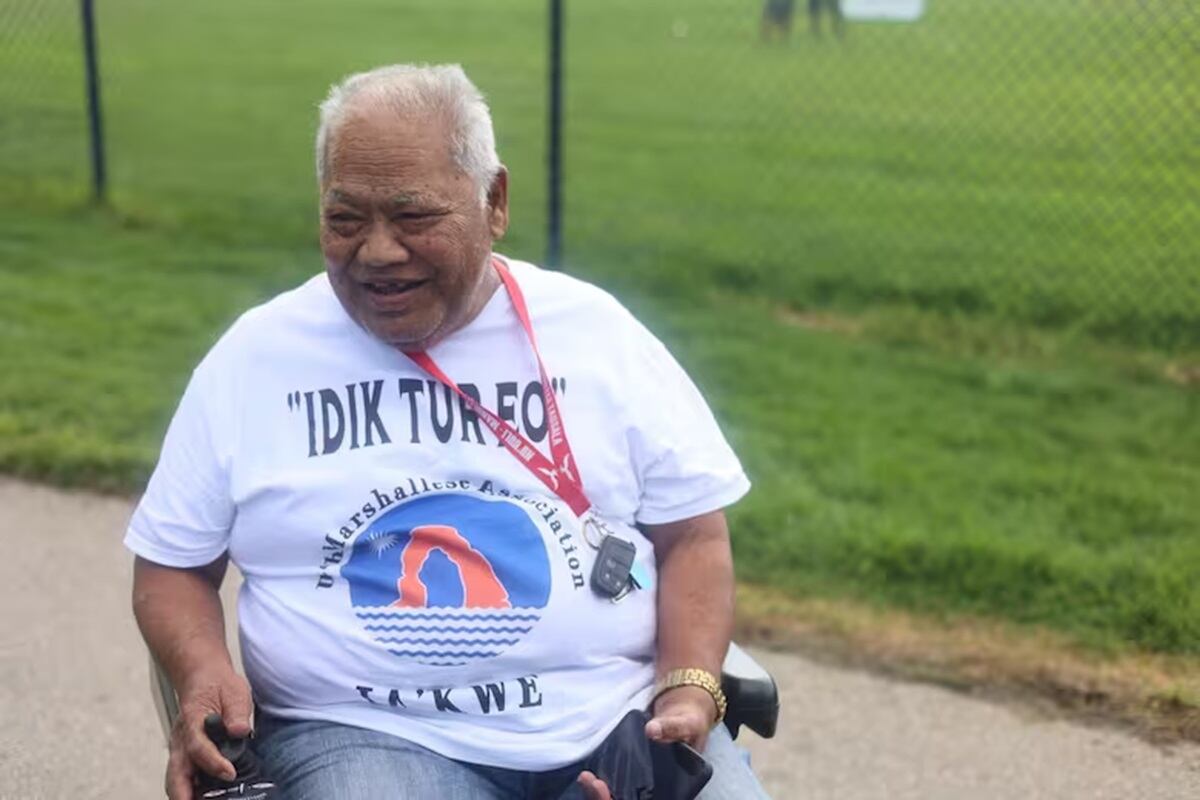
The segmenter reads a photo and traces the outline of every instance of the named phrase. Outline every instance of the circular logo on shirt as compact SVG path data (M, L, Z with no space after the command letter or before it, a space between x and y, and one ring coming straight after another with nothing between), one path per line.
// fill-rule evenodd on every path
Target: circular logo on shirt
M418 497L380 516L358 537L340 574L348 581L354 611L367 632L397 658L434 666L454 666L497 656L523 639L536 625L549 599L551 584L549 558L539 529L522 506L508 500L487 500L463 494L447 493Z

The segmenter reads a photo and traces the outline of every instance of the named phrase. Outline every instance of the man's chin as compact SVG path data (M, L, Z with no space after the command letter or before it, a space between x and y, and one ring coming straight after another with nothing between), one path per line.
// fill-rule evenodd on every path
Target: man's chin
M431 346L436 340L436 326L400 326L384 324L378 325L367 325L367 330L376 338L388 345L401 350L420 350Z

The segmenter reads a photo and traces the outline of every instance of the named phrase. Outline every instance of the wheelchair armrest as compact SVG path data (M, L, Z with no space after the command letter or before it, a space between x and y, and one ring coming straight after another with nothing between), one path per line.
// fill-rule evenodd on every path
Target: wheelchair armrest
M179 714L178 698L171 682L165 671L153 656L149 654L149 672L151 691L161 730L169 745L171 728Z
M771 738L775 734L780 704L777 686L771 675L747 653L732 642L722 668L721 685L729 703L724 723L732 736L736 738L743 724L763 738Z

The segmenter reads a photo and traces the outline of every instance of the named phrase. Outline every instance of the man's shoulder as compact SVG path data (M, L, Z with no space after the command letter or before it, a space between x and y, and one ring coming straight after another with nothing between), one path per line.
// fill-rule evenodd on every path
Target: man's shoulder
M571 314L576 320L596 319L611 323L633 323L633 317L620 301L607 291L585 280L559 271L546 269L527 262L511 259L505 260L526 297L532 313L536 316L551 319Z
M304 346L304 341L312 335L320 335L344 324L347 319L344 314L339 314L340 308L329 284L327 276L322 271L300 284L244 311L225 332L210 351L207 360L218 360L231 357L251 357L264 347L276 347Z
M336 300L326 274L322 272L314 275L302 283L246 310L234 325L258 328L264 326L285 325L307 320L315 322L328 322L336 319L330 312L337 309Z
M557 271L544 269L525 262L509 260L512 272L526 295L531 313L538 328L565 341L603 346L598 352L606 353L617 363L627 363L624 359L639 359L647 353L659 351L663 346L654 333L611 293L585 280Z

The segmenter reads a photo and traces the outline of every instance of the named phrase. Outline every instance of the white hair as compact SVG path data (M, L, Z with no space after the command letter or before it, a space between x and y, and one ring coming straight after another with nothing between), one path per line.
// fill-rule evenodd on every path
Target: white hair
M479 189L481 203L485 202L491 184L501 167L496 147L490 111L482 94L466 75L460 65L419 65L397 64L351 75L332 86L325 100L320 104L319 123L316 139L316 168L318 183L323 185L327 174L329 142L332 134L345 122L351 111L367 109L386 109L400 116L415 114L440 115L449 122L451 155L458 167L475 181Z

